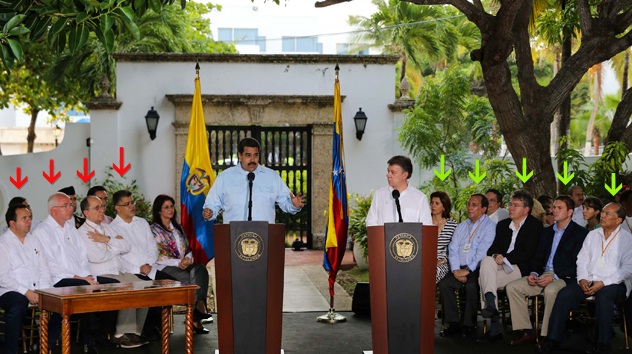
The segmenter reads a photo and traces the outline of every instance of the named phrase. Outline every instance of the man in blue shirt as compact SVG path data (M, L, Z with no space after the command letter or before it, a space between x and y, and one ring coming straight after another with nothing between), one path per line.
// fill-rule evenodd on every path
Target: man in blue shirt
M254 177L252 191L252 221L267 221L275 224L275 203L285 212L295 214L304 206L302 194L293 195L275 170L259 165L259 157L260 147L259 142L255 139L248 137L241 140L238 145L238 154L240 165L229 168L218 175L205 200L203 214L206 221L216 217L221 210L223 214L223 222L228 223L232 221L243 221L248 219L249 183L248 175L252 172Z
M449 246L449 262L452 273L445 276L438 284L444 306L444 317L449 326L439 333L441 337L451 337L459 335L466 337L473 337L479 298L479 290L478 286L479 268L481 261L485 256L495 237L496 225L486 214L488 203L486 196L482 194L473 194L468 201L467 213L468 219L457 226ZM466 302L463 314L463 328L460 319L455 291L465 285Z

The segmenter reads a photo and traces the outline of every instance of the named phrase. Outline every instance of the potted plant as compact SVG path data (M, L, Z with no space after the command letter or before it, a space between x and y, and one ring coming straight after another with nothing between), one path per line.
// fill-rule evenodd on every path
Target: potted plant
M355 194L352 196L355 205L353 207L350 211L349 220L349 232L354 244L353 250L355 259L357 264L360 269L368 269L368 241L366 223L366 219L372 200L372 193L365 197Z

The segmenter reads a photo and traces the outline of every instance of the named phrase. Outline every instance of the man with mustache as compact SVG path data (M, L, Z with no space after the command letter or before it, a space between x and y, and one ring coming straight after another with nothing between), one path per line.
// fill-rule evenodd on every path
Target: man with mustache
M259 165L260 144L256 139L248 137L241 140L238 145L238 154L240 165L229 168L218 175L205 200L203 214L206 221L216 217L219 212L223 211L223 224L232 221L243 221L248 219L249 184L248 174L253 173L254 177L252 191L252 221L267 221L275 224L275 204L278 204L281 209L287 213L296 214L304 205L302 194L293 194L275 170Z

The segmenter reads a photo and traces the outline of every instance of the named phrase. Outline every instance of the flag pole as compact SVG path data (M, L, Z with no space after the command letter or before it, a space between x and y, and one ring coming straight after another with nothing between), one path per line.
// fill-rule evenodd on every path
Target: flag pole
M326 314L322 315L317 318L317 322L335 324L335 323L346 322L346 317L335 312L333 289L334 284L333 282L335 278L335 273L334 274L332 279L330 273L330 306L329 310ZM336 64L335 71L335 81L337 85L339 82L339 72L340 70L338 64ZM336 268L337 269L330 269L329 272L337 272L340 269ZM334 99L336 100L339 98L335 97ZM340 129L342 125L340 121ZM334 124L338 124L335 121ZM328 217L334 217L329 215ZM342 132L339 134L342 135ZM340 247L340 245L337 246Z

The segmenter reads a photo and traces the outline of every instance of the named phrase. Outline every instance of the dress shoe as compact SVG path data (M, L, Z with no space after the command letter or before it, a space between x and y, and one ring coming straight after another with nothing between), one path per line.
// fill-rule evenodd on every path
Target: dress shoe
M500 341L503 337L503 333L499 333L495 335L491 335L491 332L488 331L482 336L476 339L476 342L485 344L488 343L492 343Z
M455 337L460 335L462 331L462 329L460 325L450 325L440 332L440 337Z
M481 310L481 316L484 318L491 318L495 316L498 316L499 313L497 309L491 307L487 307Z
M207 334L211 332L203 326L200 328L193 326L194 333L197 334Z
M538 354L548 354L552 353L556 348L557 350L558 345L557 343L551 340L547 340L546 342L542 344L538 350L535 352Z
M199 319L207 319L213 316L212 315L211 313L205 313L200 311L196 308L195 310L194 308L194 316L196 316L198 320Z
M531 343L535 343L537 339L537 335L533 334L523 333L520 337L510 341L510 345L514 346L519 345L521 345Z
M474 338L475 334L475 328L473 327L467 326L463 326L461 334L461 337L464 339L470 339Z

